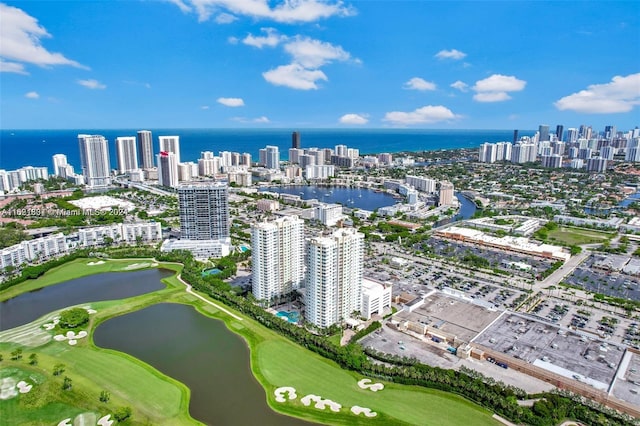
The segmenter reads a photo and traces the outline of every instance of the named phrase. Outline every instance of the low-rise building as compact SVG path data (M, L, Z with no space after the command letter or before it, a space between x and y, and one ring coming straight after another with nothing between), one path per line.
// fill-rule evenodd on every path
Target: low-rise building
M362 285L362 304L361 315L368 320L373 314L383 315L384 309L391 306L392 285L379 282L371 279L363 278Z
M164 241L161 247L161 252L168 252L176 250L186 250L192 253L195 259L200 260L206 260L210 258L220 258L229 255L231 247L231 243L229 238L221 240L204 240L168 239Z

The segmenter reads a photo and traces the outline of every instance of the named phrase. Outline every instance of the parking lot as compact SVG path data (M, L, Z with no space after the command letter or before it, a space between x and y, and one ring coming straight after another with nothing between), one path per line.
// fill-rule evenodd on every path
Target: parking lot
M593 268L594 260L594 256L591 256L583 265L576 269L570 276L566 277L564 281L569 284L578 286L595 293L601 293L609 296L616 297L627 298L633 300L640 300L640 278L618 272L607 272Z

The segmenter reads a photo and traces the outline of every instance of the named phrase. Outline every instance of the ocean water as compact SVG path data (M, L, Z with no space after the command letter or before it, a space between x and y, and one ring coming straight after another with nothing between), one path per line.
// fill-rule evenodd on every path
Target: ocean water
M485 142L512 141L513 130L436 130L414 129L299 129L301 136L301 148L313 147L324 148L342 144L359 149L361 154L373 153L468 148L474 148ZM13 170L27 165L38 166L47 166L52 174L52 155L60 153L67 155L68 161L78 172L80 168L79 152L77 134L94 134L103 135L109 142L111 167L116 168L115 138L121 136L135 136L138 129L108 129L22 130L0 129L0 169ZM259 149L268 145L275 145L280 148L282 161L287 159L288 150L291 146L291 134L294 129L151 129L154 140L154 153L158 154L158 135L180 135L181 161L197 161L202 151L212 151L216 154L221 151L246 152L250 153L256 162ZM520 136L533 135L534 131L520 131Z

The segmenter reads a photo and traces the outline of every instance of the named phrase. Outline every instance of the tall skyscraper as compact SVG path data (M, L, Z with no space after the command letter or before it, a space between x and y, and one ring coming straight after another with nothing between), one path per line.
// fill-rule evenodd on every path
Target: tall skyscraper
M139 162L139 167L143 169L150 169L154 167L153 140L151 131L146 130L142 130L137 132L137 150Z
M578 139L578 135L579 133L577 128L569 128L568 127L567 132L566 142L571 143L576 142Z
M301 148L301 139L300 134L298 131L294 131L292 134L292 148L299 149Z
M549 141L549 126L547 125L540 125L539 128L539 138L538 140L539 142L544 141Z
M563 132L564 128L563 125L560 124L556 126L556 136L558 141L563 141Z
M515 129L513 133L513 138L512 143L514 144L518 141L518 137L519 133L517 129Z
M279 154L279 150L277 146L269 146L271 145L265 147L266 152L265 165L266 169L280 169L279 161L280 159Z
M451 182L445 181L441 181L439 184L439 198L438 205L443 206L452 205L454 196L454 186Z
M181 230L181 238L189 240L217 240L229 238L230 234L228 199L228 188L225 183L217 182L212 182L204 184L182 185L178 187L179 214Z
M608 140L611 140L617 137L617 131L616 126L610 125L606 126L605 127L604 134L604 138Z
M635 137L637 138L632 139L629 144L626 148L625 157L625 161L632 162L640 162L640 137Z
M363 265L364 235L353 229L340 229L328 237L316 237L308 240L307 249L306 297L306 320L319 327L328 327L349 318L354 311L360 311L362 307L362 287Z
M173 152L162 151L157 155L158 173L158 179L160 187L161 186L176 188L179 182L178 175L178 170L176 156Z
M136 137L116 137L116 148L118 167L118 172L122 174L138 169L138 164L136 148Z
M251 227L252 281L252 289L254 297L258 300L272 301L274 297L285 295L299 288L304 279L304 221L296 216L283 217L270 222L257 223Z
M56 154L52 156L53 164L53 171L55 176L60 177L67 178L67 166L68 168L67 156L64 154Z
M101 187L111 185L108 142L102 135L93 135L79 134L78 136L82 173L85 179L85 184L89 187Z
M159 136L159 146L161 151L171 152L175 154L177 163L180 163L180 145L179 136Z

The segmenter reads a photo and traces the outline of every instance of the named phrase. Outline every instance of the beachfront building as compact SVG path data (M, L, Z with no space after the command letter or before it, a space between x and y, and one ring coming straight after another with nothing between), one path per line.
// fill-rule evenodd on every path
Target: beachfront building
M254 297L258 300L271 302L274 298L288 294L299 288L304 279L304 221L296 216L289 216L277 219L273 221L254 224L251 228L252 270L252 290Z
M137 152L139 163L140 168L145 170L150 169L154 167L154 163L153 144L152 135L151 131L145 130L141 130L137 132L136 140L137 138Z
M177 187L179 181L178 176L178 162L175 153L166 151L162 151L157 155L158 171L158 182L160 186L173 188Z
M136 137L116 137L116 149L118 168L118 173L123 174L128 173L138 168L138 161L136 147Z
M86 185L91 188L107 186L111 184L109 155L108 142L102 135L93 135L79 134L78 137L82 172Z
M354 312L362 310L362 284L363 266L364 234L357 232L354 228L336 230L331 236L310 238L307 242L307 269L305 283L306 320L318 327L324 328L341 322L349 318Z
M176 163L180 163L180 143L179 136L159 136L159 145L160 151L175 153Z

